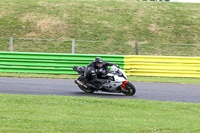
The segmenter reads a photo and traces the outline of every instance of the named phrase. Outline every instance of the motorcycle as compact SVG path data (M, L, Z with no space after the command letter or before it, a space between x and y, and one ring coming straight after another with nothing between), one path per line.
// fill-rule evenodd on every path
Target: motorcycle
M97 89L93 86L87 86L87 81L84 75L84 74L86 67L84 66L78 67L80 66L74 66L74 70L79 73L80 76L78 78L75 82L81 90L87 93L94 93L95 91L99 91L115 93L122 93L126 95L131 96L135 94L136 92L136 90L133 84L127 80L127 77L124 71L121 69L113 65L109 71L105 76L109 81L110 82L104 83L103 82L101 89Z

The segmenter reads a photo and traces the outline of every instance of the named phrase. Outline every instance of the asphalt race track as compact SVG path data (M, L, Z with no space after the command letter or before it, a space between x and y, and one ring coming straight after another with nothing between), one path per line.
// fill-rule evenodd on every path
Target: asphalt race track
M35 95L50 95L71 96L79 96L96 97L107 98L134 99L143 99L147 100L164 101L188 102L195 103L200 103L200 85L185 84L163 83L154 83L140 82L132 83L135 85L136 89L136 94L133 96L126 96L122 94L115 93L95 92L94 94L90 94L82 92L74 82L72 79L56 79L34 78L16 78L4 77L0 77L0 93L13 94Z

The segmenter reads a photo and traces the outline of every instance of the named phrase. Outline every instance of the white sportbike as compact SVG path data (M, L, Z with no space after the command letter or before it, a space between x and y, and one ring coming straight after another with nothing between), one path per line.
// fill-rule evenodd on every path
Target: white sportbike
M118 68L117 67L113 65L111 68L112 70L108 73L106 74L106 78L111 82L103 83L101 89L96 89L95 87L91 86L87 86L87 81L84 76L85 68L84 66L78 67L79 66L74 66L74 70L80 74L80 75L76 81L75 79L75 82L79 87L81 90L87 93L94 93L96 91L100 91L116 93L122 93L126 95L131 96L135 94L136 92L136 90L133 84L127 80L127 77L125 73L122 69Z

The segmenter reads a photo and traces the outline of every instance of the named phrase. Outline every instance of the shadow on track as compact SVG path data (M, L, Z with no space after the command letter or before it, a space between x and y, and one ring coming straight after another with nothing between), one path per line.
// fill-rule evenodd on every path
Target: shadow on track
M78 96L95 97L110 98L118 98L127 99L131 97L135 97L133 96L127 96L123 94L113 93L100 92L92 93L78 92L73 92L73 95Z

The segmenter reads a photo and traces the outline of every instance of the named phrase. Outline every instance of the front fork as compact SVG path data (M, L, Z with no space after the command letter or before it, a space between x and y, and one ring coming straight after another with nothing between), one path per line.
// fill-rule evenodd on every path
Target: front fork
M121 87L125 88L123 89L126 90L127 90L125 84L129 81L127 80L125 81L123 81Z

